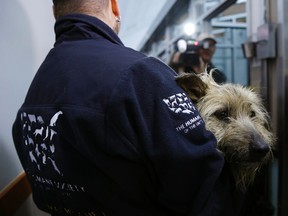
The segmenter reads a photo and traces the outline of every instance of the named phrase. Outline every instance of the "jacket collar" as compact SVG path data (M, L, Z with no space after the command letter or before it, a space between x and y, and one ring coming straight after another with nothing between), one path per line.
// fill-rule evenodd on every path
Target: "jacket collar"
M124 46L122 42L114 31L110 27L100 20L95 17L90 16L82 14L71 14L62 17L57 20L54 27L55 32L56 36L56 41L54 46L56 46L64 41L74 40L89 39L97 38L101 37L105 38L113 43L120 44L118 45Z

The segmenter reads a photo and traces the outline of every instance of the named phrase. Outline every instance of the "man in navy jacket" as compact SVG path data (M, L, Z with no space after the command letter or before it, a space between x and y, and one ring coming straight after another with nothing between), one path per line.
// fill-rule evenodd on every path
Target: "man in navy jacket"
M54 215L148 216L188 216L237 215L237 203L229 172L222 157L215 148L216 141L213 135L205 129L205 124L191 101L174 80L176 74L168 67L157 59L148 57L124 46L117 36L119 29L120 15L117 0L54 0L54 6L56 42L39 69L30 87L25 100L17 115L13 128L13 136L18 155L32 187L34 200L39 208Z

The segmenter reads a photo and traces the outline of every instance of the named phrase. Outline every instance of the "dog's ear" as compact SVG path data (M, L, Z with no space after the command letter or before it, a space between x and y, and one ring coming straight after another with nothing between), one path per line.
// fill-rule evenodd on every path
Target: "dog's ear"
M206 90L208 87L208 85L202 81L200 77L195 74L189 73L183 73L175 77L175 79L176 83L184 90L191 99L193 102L197 102L200 98L206 95Z

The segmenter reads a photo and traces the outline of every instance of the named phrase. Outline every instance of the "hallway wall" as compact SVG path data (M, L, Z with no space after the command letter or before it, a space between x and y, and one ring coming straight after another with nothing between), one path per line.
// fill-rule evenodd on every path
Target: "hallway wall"
M23 170L18 159L13 143L11 132L11 128L18 109L22 103L31 81L37 69L49 50L53 46L54 40L54 34L53 30L54 20L52 12L52 1L26 0L6 0L1 2L0 13L0 26L1 30L0 39L0 104L1 104L0 125L0 190L4 188L10 182Z

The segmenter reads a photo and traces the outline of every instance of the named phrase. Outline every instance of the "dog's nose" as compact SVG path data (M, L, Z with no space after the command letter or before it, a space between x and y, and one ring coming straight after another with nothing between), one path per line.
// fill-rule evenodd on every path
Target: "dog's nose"
M270 150L269 145L261 139L256 139L258 140L253 140L255 141L250 144L250 152L252 153L253 157L260 159L264 157Z

